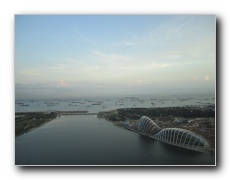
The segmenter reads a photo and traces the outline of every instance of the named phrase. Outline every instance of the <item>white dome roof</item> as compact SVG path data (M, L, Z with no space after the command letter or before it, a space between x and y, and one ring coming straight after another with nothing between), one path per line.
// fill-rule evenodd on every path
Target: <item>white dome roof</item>
M139 121L138 128L139 131L146 133L151 133L153 129L158 129L159 127L153 120L146 116L142 116Z

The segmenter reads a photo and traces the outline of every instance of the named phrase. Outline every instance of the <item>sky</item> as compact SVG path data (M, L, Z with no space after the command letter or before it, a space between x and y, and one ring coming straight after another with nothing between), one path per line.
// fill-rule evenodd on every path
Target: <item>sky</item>
M15 15L15 92L16 98L47 98L116 95L139 95L172 94L215 93L216 69L216 19L215 15Z

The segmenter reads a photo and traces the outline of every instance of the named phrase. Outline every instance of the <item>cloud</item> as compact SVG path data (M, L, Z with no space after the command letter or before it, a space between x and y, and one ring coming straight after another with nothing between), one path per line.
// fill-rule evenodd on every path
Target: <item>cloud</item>
M30 68L28 69L23 69L19 70L19 73L23 75L30 76L37 76L43 72L43 70L41 69L37 70L39 69L34 68Z
M141 46L152 45L148 42L150 41L143 40L143 36L142 38L138 38L137 37L133 38L122 40L119 42L112 43L112 46L117 47L127 46L128 47L136 47Z
M57 83L58 86L62 86L61 87L66 85L64 81L65 80L59 80Z
M138 79L140 80L136 80L128 82L128 85L129 87L140 86L147 84L149 84L149 82L142 80Z
M208 81L209 80L209 76L207 75L205 75L204 78L205 81Z
M26 89L41 89L45 88L43 84L37 83L26 83L28 84L24 83L16 83L15 86L16 91L18 89L23 89L21 90Z
M172 65L168 63L151 63L149 64L145 67L152 68L164 68L169 67Z
M126 46L143 46L144 44L140 41L125 41L122 43Z
M53 66L48 67L48 68L58 71L60 71L66 68L68 66L65 64L56 64Z
M131 59L130 57L126 55L116 54L109 54L103 53L99 51L92 51L92 54L98 57L109 60L118 61L124 61L131 60Z

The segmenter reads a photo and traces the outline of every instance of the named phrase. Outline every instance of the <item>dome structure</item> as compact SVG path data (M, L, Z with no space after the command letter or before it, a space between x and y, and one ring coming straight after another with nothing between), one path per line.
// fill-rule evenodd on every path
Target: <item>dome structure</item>
M142 116L139 121L138 126L138 130L143 133L147 133L147 134L152 132L154 128L155 129L159 129L159 127L153 120L146 116Z
M199 135L198 135L191 131L179 128L164 128L166 129L162 129L161 131L154 135L154 139L155 138L161 141L170 143L175 145L191 147L192 148L204 148L209 146L208 142L205 139L205 138Z

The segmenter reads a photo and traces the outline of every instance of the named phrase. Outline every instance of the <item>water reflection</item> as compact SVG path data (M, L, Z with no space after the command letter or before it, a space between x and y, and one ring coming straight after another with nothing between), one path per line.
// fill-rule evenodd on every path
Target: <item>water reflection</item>
M139 135L135 133L113 125L103 119L99 119L95 116L85 115L87 116L62 116L28 133L16 138L15 143L15 160L17 165L179 165L187 164L185 165L207 165L214 164L214 157L206 156L200 153L193 152L162 143Z

